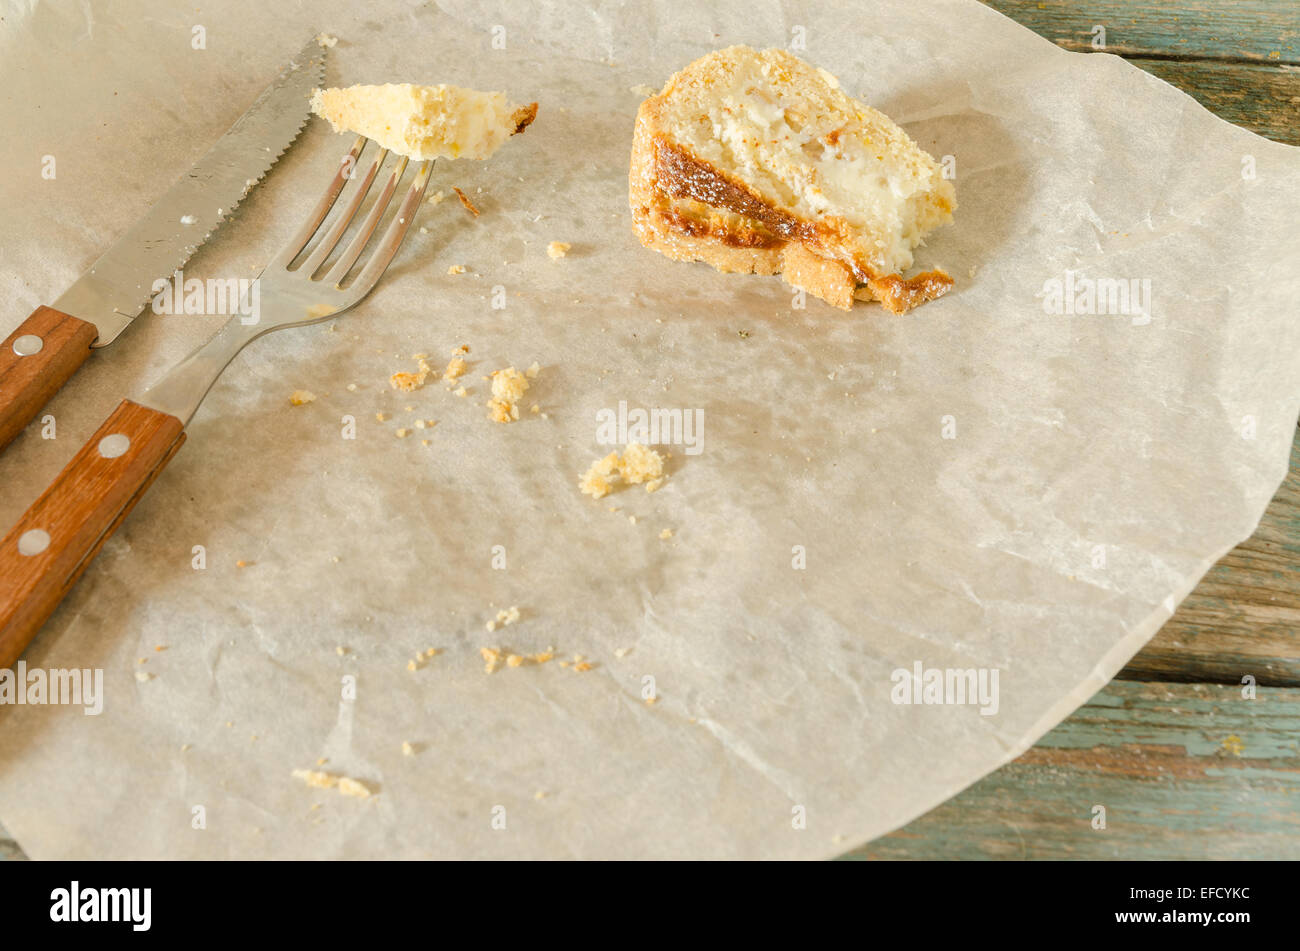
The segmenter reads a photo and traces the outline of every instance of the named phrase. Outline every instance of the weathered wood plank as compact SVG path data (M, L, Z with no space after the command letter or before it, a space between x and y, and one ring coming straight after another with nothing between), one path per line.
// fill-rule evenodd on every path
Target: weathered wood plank
M1300 689L1260 689L1257 700L1244 700L1238 687L1113 682L1024 755L902 829L860 847L844 857L858 859L1297 859L1300 851ZM1105 808L1106 829L1092 828L1095 805Z
M1106 51L1127 56L1170 56L1182 59L1200 58L1218 60L1300 64L1300 10L1294 0L1182 0L1176 3L1159 0L984 0L988 5L1068 50L1086 51L1093 48L1095 26L1105 27Z
M1131 62L1183 90L1220 117L1273 140L1294 145L1300 144L1300 67L1292 66L1277 67L1204 62L1182 62L1131 57Z
M1207 681L1238 684L1249 673L1261 684L1300 686L1300 435L1293 445L1289 474L1266 511L1255 534L1228 554L1209 572L1159 632L1118 675L1122 679L1145 680Z

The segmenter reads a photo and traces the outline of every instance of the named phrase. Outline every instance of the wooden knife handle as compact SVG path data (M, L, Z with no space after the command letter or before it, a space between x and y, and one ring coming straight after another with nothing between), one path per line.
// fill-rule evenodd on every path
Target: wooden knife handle
M171 416L125 399L0 542L0 668L11 667L100 549L185 440L182 423Z
M26 425L89 356L91 345L98 334L95 325L48 307L40 306L0 345L0 449L4 448Z

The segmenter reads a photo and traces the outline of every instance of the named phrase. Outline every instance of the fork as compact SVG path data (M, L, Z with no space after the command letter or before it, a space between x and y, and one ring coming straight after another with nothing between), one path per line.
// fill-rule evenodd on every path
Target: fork
M371 291L394 258L423 200L433 162L421 162L388 226L351 281L345 282L371 241L407 169L408 158L399 156L349 243L327 271L320 273L356 217L389 154L380 148L360 175L356 165L369 139L358 137L309 216L259 276L260 313L254 322L237 313L215 335L134 399L124 399L0 542L0 669L13 664L105 543L184 442L185 428L218 377L243 347L268 332L325 321L353 307ZM357 179L345 202L338 203L347 183ZM341 208L327 227L325 221L337 203ZM321 236L309 252L308 245L319 232Z

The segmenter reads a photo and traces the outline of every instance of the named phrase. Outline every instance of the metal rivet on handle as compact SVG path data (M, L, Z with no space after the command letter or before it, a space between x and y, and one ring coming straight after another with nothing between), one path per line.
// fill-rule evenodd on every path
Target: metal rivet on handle
M41 337L33 334L28 334L18 337L13 343L12 348L15 354L21 357L36 354L43 348L44 342Z
M22 534L18 541L18 552L24 556L33 556L44 552L49 546L51 540L50 536L46 531L39 529L32 529Z
M98 445L99 454L104 458L114 458L119 457L127 451L130 445L130 440L128 436L119 433L109 435L101 439Z

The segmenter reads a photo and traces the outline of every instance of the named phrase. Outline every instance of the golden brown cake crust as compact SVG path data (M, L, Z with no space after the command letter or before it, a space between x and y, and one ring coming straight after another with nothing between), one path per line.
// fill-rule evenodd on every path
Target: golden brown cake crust
M813 295L840 309L851 310L857 281L852 271L844 263L816 255L801 244L790 242L781 252L781 275L788 283Z
M868 280L867 287L872 297L881 302L886 309L895 314L902 314L919 305L942 296L953 286L953 279L945 272L938 268L917 274L909 278L903 278L899 275L889 275Z
M700 160L683 147L677 146L657 135L652 137L656 186L671 198L687 198L726 210L761 223L772 232L787 240L807 241L816 239L817 230L814 226L771 205L742 184L734 181L723 172Z
M535 120L538 110L538 103L533 101L530 105L518 107L510 117L515 126L513 134L517 134L523 131Z

